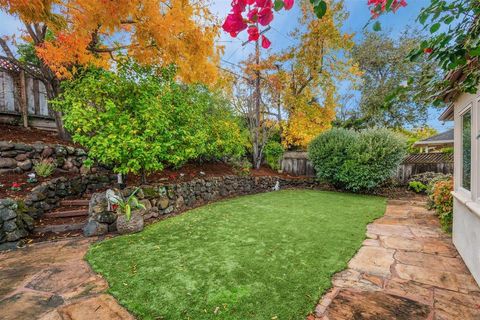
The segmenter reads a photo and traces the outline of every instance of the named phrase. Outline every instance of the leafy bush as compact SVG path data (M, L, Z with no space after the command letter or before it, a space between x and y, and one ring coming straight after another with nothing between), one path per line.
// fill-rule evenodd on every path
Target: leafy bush
M421 182L419 181L410 181L408 186L410 190L411 190L417 193L422 193L426 191L427 190L427 186Z
M400 136L386 129L370 129L359 132L342 129L332 129L316 138L309 146L309 157L315 167L318 177L331 183L338 187L355 192L372 190L391 177L404 157L406 148L405 140Z
M445 231L451 232L453 217L453 197L451 193L453 190L453 178L448 180L444 180L436 181L433 185L433 187L430 195L430 199L432 204L432 208L435 209L436 213L439 217L442 226Z
M117 211L121 214L125 215L128 222L131 218L132 210L141 209L145 209L145 205L139 202L138 198L134 195L140 190L140 188L136 188L131 195L126 198L126 199L122 196L118 196L113 193L107 193L107 197L112 204L118 206Z
M46 160L42 160L34 165L34 170L37 175L41 177L47 177L51 175L55 171L56 167L55 163L52 162L54 161Z
M317 176L321 179L329 182L338 187L342 187L344 185L339 174L339 169L342 167L349 156L348 151L353 142L357 138L357 134L354 131L337 128L331 130L323 133L313 140L308 147L308 155L316 171Z
M201 85L184 85L175 80L175 72L174 68L164 69L152 67L141 67L129 61L118 65L117 73L101 70L89 70L77 79L64 84L64 93L54 103L57 108L63 111L65 127L71 132L73 140L87 148L89 159L85 163L90 164L95 160L103 164L112 166L115 173L143 173L162 169L166 166L179 166L190 160L219 158L243 155L245 148L244 138L231 110L227 102L218 94Z
M235 174L242 176L248 176L250 173L252 166L251 162L244 158L240 159L234 159L230 161L230 162L233 167Z
M431 185L432 181L447 180L453 176L450 175L441 173L429 172L423 172L425 173L416 174L412 176L409 180L409 182L417 181L420 182L428 187L430 185Z
M284 149L283 147L279 142L275 141L269 141L265 146L264 152L265 158L265 160L269 167L275 170L279 170L280 169L280 165L281 157L282 159L284 153Z

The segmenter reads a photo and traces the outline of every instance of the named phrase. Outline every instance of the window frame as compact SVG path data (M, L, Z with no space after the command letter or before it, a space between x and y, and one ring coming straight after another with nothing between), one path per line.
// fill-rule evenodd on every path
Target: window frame
M477 103L477 97L474 101L470 101L462 108L458 114L460 119L459 124L459 132L458 136L459 146L459 162L458 167L459 171L458 178L458 190L462 193L466 195L470 199L475 200L480 200L477 195L473 197L474 192L477 188L476 184L478 183L477 179L474 179L473 165L474 159L474 147L475 143L473 143L474 121L475 117L474 112L474 107ZM470 169L470 190L463 187L463 122L463 118L465 114L469 112L470 110L471 124L471 136Z

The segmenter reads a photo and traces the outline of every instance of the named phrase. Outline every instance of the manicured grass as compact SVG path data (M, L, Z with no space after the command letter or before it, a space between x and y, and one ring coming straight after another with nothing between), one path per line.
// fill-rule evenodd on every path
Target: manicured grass
M152 225L141 233L113 238L92 246L86 257L94 270L102 274L110 283L110 291L124 306L141 319L304 319L314 308L320 297L331 285L331 276L346 267L348 261L360 247L365 235L366 224L384 214L386 204L383 198L340 193L300 190L290 190L242 197L205 206Z

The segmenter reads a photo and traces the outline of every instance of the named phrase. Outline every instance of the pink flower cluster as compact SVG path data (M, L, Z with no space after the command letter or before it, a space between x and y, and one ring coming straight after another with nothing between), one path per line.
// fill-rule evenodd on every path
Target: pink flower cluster
M257 41L260 37L258 25L265 26L269 25L274 18L273 10L274 6L272 0L233 0L231 4L232 8L222 27L227 32L233 37L235 37L243 30L247 29L248 37L248 41ZM282 7L286 10L290 10L294 4L294 0L274 0L277 2L282 2L280 8ZM271 44L268 38L261 34L261 42L263 48L269 48ZM244 15L246 11L246 17Z
M386 11L386 7L389 0L368 0L368 5L370 8L372 15L374 18L378 17L381 13ZM391 11L396 12L400 7L404 7L408 5L407 4L406 0L394 0L391 4L390 9Z

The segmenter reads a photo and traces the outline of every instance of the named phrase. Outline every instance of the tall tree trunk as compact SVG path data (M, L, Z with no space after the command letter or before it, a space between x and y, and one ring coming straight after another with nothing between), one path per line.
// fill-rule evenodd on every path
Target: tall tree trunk
M28 108L27 101L26 84L25 73L22 69L20 72L20 97L21 109L23 124L24 128L28 128Z
M260 81L260 72L258 68L260 57L259 40L257 40L255 47L255 56L257 68L255 72L256 76L255 83L255 126L256 124L255 130L253 148L253 164L255 169L259 169L261 165L262 161L262 144L260 136L261 126L261 104Z
M53 75L48 82L43 81L46 87L47 95L48 100L52 100L58 97L60 93L60 81ZM60 111L54 110L54 116L58 135L61 139L66 140L71 140L71 136L65 129L62 117L63 116ZM44 68L49 68L45 66Z

